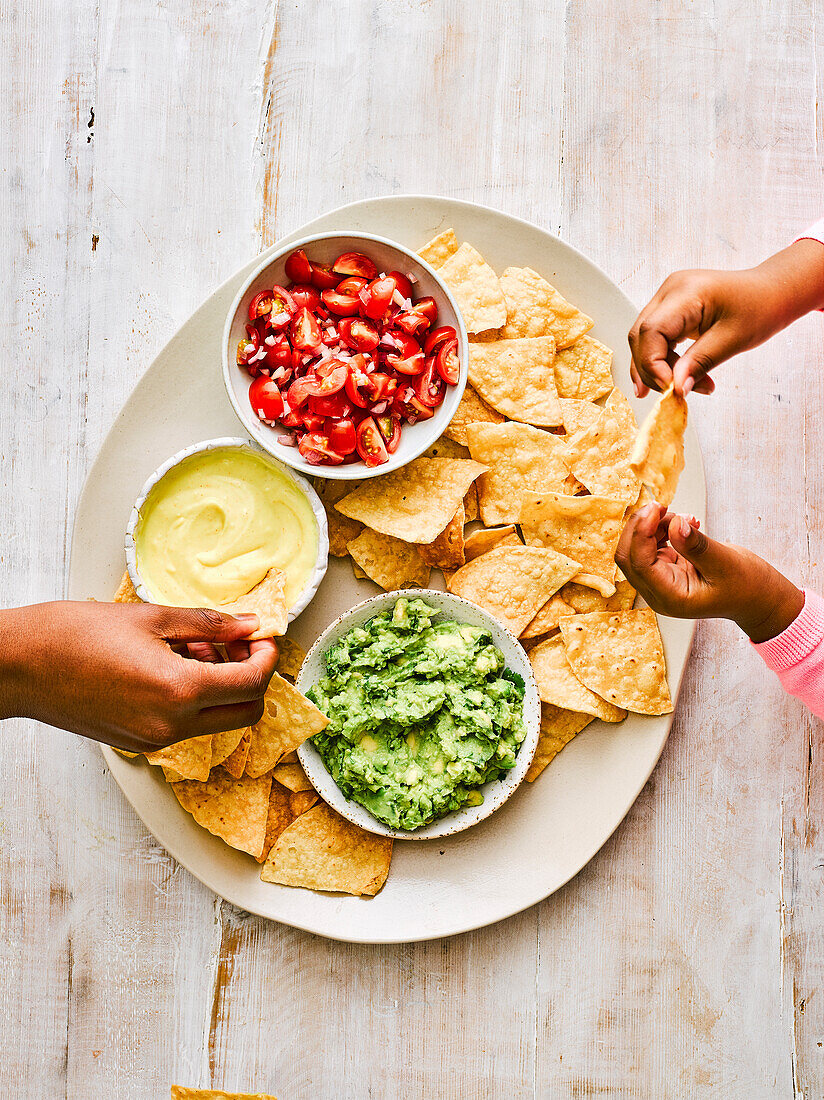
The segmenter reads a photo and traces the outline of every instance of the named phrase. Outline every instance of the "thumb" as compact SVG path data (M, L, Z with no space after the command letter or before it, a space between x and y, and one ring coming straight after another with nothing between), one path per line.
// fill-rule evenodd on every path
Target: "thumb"
M699 337L680 357L676 363L673 372L673 380L676 393L685 395L695 388L698 392L711 393L714 389L714 383L707 377L709 372L736 353L740 348L740 336L732 325L718 322Z
M674 516L670 522L668 530L669 541L676 552L691 563L702 576L710 580L718 577L727 572L735 555L733 549L726 544L709 538L683 516Z
M169 641L178 642L191 642L204 641L224 643L246 638L258 628L259 620L256 614L229 615L213 609L201 608L178 608L155 606L154 611L154 626L160 636Z

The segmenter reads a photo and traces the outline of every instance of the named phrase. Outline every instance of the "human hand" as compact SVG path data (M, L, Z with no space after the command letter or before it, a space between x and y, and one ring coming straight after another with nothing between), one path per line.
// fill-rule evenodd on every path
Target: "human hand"
M712 540L700 531L698 520L669 513L664 506L654 503L639 510L627 522L618 545L615 560L623 573L653 610L672 617L685 618L719 617L734 620L755 643L777 636L794 621L804 606L804 593L765 561L746 549Z
M715 388L709 373L713 368L742 351L756 347L803 314L824 305L824 247L819 242L805 239L795 243L754 268L738 271L687 270L670 275L638 317L628 336L632 355L631 375L637 396L643 397L652 389L663 391L674 381L676 392L686 395L691 390L709 395ZM679 356L676 347L687 339L695 342Z
M277 663L278 649L273 640L244 641L257 627L257 615L232 616L211 610L174 608L148 604L118 604L64 601L0 611L0 717L25 716L132 751L149 751L183 739L251 725L262 716L264 693ZM228 660L223 662L215 646L225 646ZM189 649L188 658L174 649Z

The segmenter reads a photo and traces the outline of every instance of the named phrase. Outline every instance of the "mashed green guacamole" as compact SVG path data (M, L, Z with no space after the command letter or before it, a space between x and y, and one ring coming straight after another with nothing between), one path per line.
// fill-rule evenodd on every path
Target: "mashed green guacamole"
M399 598L392 609L347 632L326 654L326 675L307 694L330 719L329 725L312 739L331 774L345 795L363 805L380 821L395 829L413 830L453 810L484 801L479 788L513 767L525 730L523 719L523 683L504 667L504 658L485 629L438 618L438 610L419 599Z

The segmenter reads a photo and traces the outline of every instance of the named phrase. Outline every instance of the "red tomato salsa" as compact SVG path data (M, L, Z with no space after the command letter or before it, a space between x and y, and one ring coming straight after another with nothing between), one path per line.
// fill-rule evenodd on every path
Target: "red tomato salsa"
M296 447L312 465L335 465L362 460L367 466L381 466L398 447L404 425L431 418L450 387L457 383L460 371L457 331L451 326L438 326L438 306L432 296L415 297L414 278L399 271L379 272L372 259L358 252L343 253L330 265L313 262L301 248L290 254L284 267L289 284L258 292L249 304L246 335L237 346L237 363L253 376L248 398L255 413L265 423L290 429L278 442Z

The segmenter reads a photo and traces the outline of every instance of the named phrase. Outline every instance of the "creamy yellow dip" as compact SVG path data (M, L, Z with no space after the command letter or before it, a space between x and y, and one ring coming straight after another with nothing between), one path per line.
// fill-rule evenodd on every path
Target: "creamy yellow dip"
M318 526L309 501L293 481L262 456L232 447L192 454L170 470L154 486L145 501L135 535L137 563L142 580L156 601L166 605L219 607L250 591L273 567L283 574L287 606L291 607L302 592L315 566L318 548Z

